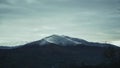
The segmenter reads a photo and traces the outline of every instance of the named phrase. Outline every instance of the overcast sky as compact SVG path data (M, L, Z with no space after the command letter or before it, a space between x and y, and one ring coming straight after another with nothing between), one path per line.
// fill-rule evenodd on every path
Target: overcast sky
M28 41L39 40L44 37L54 34L65 35L73 37L81 38L90 41L100 42L107 41L111 42L116 41L120 41L120 0L0 0L0 41L1 45L6 44L6 43L9 44L16 43L14 44L21 43Z

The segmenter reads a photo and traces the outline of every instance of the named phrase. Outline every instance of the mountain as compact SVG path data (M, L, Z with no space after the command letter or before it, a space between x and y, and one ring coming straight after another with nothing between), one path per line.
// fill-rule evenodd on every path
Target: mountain
M58 45L65 46L67 46L72 45L72 46L84 43L86 43L88 42L84 40L80 40L79 38L79 42L77 39L71 38L63 35L59 36L61 35L51 35L51 36L41 39L43 40L37 41L39 44L40 45L45 45L51 43ZM35 41L35 43L36 43L36 42Z
M114 45L110 44L99 43L89 42L85 40L76 38L74 38L62 35L52 35L47 37L46 37L40 40L28 43L24 45L22 45L15 47L0 47L0 68L91 68L89 67L94 68L112 68L118 66L118 68L120 67L119 65L120 59L120 48Z
M105 47L111 46L116 47L118 46L116 46L111 44L101 43L88 42L88 41L82 39L74 38L62 35L53 35L46 37L40 40L29 43L30 44L36 44L42 46L49 44L55 44L61 46L76 46L82 44L80 45L92 46Z

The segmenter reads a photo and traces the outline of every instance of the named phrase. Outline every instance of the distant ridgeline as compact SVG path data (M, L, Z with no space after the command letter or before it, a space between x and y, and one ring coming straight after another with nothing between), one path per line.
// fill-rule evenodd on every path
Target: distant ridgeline
M120 68L120 48L114 45L105 43L99 43L89 42L85 40L76 38L69 37L67 36L52 35L47 37L46 37L40 40L29 43L28 43L24 45L13 47L5 47L1 46L0 49L0 68Z

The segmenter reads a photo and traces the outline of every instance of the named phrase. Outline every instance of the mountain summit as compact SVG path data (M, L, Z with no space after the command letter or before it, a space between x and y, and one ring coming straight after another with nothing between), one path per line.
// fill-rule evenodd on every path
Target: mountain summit
M85 40L77 38L75 38L63 35L53 35L46 37L40 40L34 42L28 43L28 45L31 44L35 45L34 44L41 46L49 45L52 44L62 46L79 46L77 45L86 46L92 46L103 47L114 46L114 45L103 43L99 43L89 42Z
M82 41L78 41L72 38L62 35L53 35L49 36L45 38L42 39L40 45L44 45L48 43L50 43L63 46L71 45L75 45L82 44ZM85 42L85 41L84 40L84 42Z

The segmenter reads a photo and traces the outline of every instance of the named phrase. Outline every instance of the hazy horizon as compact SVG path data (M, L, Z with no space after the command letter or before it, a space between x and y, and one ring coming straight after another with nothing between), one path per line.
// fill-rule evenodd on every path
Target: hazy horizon
M0 45L7 45L11 44L11 45L20 43L21 44L28 42L33 41L39 40L47 36L49 36L53 34L64 35L77 38L83 39L94 42L103 42L107 41L111 43L118 44L120 45L120 7L120 0L0 0Z

